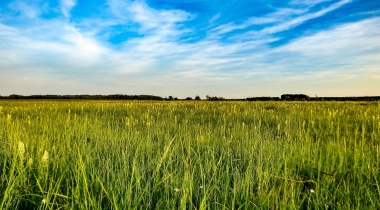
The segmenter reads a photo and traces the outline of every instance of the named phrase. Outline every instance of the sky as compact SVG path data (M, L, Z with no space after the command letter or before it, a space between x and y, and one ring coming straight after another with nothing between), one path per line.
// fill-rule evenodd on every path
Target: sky
M0 95L19 94L23 95L68 94L114 94L171 96L181 98L199 96L204 99L206 95L230 98L240 98L264 96L278 97L282 94L306 94L310 96L380 96L380 0L374 0L135 0L0 0Z

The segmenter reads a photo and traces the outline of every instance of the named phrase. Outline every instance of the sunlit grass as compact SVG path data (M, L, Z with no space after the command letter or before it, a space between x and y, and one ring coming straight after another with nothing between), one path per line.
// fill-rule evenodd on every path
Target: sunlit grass
M380 170L379 153L380 131L380 103L338 102L210 102L201 101L179 102L122 101L37 101L0 101L0 209L256 209L377 209L380 205Z

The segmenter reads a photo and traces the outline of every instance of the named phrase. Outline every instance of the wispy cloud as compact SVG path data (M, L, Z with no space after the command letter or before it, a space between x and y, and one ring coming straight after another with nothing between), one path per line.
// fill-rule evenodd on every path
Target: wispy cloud
M345 24L334 28L330 30L317 33L313 35L299 38L288 44L272 50L269 52L268 57L272 57L272 64L281 67L275 75L285 74L289 78L295 79L300 81L315 78L319 78L320 83L330 81L332 82L349 80L355 84L355 79L362 78L369 79L380 73L380 70L376 67L380 66L380 43L377 41L380 36L380 31L375 29L380 26L380 18L372 18L353 23Z
M352 0L342 0L318 11L314 12L310 12L310 6L320 3L325 1L313 1L305 2L304 4L309 6L309 8L300 9L284 8L277 9L276 11L261 17L252 17L240 24L238 24L231 22L227 24L219 26L211 30L210 37L217 38L224 34L237 30L246 29L249 27L256 25L263 25L258 28L249 29L241 33L233 34L229 39L237 39L237 41L246 39L251 40L256 39L260 39L264 36L271 35L280 32L288 30L297 26L309 20L317 18L322 16L341 7L346 4L352 2Z
M76 0L60 0L61 8L60 8L62 13L66 18L70 17L70 12L72 8L76 5Z
M173 24L189 20L192 16L190 14L181 10L158 10L151 8L144 2L138 1L134 1L128 8L129 12L132 14L133 20L134 21L140 23L143 29L147 29L156 28L161 26L161 24Z
M244 29L254 25L274 24L279 22L286 21L295 15L299 15L304 13L308 11L304 9L297 9L281 8L279 9L278 9L274 12L268 14L262 17L252 17L240 24L237 24L233 22L219 26L211 30L213 32L218 34L219 35L234 31L235 30Z
M313 56L317 58L324 58L333 56L331 55L339 56L344 54L345 56L350 55L351 59L344 59L343 62L352 62L352 59L359 57L357 56L367 57L369 53L380 53L380 42L377 41L380 36L380 31L376 29L380 26L380 18L372 18L353 23L345 24L337 27L332 30L319 32L312 36L300 38L285 46L278 48L277 51L285 50L289 52L296 52L303 56Z
M326 2L329 2L333 0L293 0L289 2L291 3L289 4L294 5L302 5L306 6L311 7L318 4Z
M293 19L291 20L285 21L277 25L265 28L260 32L267 33L275 33L286 30L290 28L294 27L308 20L316 18L321 16L327 13L337 9L342 6L351 2L353 1L351 0L344 0L337 2L326 8L313 13L309 13Z
M18 13L19 13L19 15L25 18L28 18L33 19L37 18L43 13L46 8L46 5L39 5L38 3L32 2L33 3L29 2L20 0L18 0L10 3L8 6L10 9Z

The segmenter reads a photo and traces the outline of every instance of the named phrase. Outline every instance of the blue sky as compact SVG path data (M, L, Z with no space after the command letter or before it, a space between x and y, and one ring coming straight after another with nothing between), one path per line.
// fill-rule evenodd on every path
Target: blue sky
M25 95L40 94L145 94L164 96L172 95L181 98L198 95L204 99L206 95L239 98L258 96L279 96L285 93L299 93L322 96L349 96L380 95L380 0L208 0L136 0L62 0L54 1L32 0L0 0L0 95L19 94Z

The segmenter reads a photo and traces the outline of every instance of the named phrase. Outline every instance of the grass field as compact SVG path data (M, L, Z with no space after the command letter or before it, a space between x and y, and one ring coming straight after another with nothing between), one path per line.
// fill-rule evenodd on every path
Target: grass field
M380 103L348 102L216 102L195 101L185 102L117 101L21 101L0 100L0 209L221 209L378 209L380 205L380 165L379 154L380 132Z

